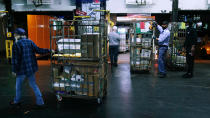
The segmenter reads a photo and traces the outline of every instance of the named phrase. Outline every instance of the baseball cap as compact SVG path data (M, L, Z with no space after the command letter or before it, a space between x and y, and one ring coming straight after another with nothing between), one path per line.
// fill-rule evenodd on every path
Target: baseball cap
M164 25L168 25L168 21L163 21L162 24Z
M25 30L22 28L18 28L16 29L15 29L14 33L21 35L25 35Z

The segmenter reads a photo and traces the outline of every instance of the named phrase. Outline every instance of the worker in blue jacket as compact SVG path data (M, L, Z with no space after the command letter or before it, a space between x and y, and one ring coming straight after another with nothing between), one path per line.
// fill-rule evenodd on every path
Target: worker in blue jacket
M10 104L20 106L21 100L21 87L25 78L26 78L29 80L29 84L30 86L33 90L35 94L36 98L36 105L42 107L40 106L44 106L44 102L39 88L36 83L35 78L35 73L38 69L38 67L35 53L42 54L50 53L50 50L48 49L44 49L37 47L35 43L32 41L26 38L25 33L26 33L24 29L20 28L17 28L14 32L14 36L16 40L12 48L12 74L16 76L16 94L14 100L11 101Z

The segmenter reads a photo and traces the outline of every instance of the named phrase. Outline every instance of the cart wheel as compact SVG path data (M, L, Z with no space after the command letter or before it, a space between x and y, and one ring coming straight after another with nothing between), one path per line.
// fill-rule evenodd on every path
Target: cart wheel
M58 93L56 96L57 97L57 101L60 102L62 101L62 95L61 97Z
M102 104L102 99L101 98L97 98L97 102L98 104Z

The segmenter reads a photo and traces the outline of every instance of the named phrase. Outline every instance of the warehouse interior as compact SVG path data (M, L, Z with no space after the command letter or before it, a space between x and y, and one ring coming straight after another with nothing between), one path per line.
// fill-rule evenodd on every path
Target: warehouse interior
M209 99L210 79L209 69L210 61L210 40L209 36L210 32L210 0L200 0L198 1L186 0L82 0L0 0L0 105L0 112L4 117L13 118L20 117L35 118L40 117L64 118L68 117L77 118L153 118L188 118L209 117L210 103ZM50 53L42 54L35 53L38 69L35 73L35 80L41 92L44 103L43 107L37 107L37 100L27 75L21 86L21 105L11 105L11 101L13 101L17 95L17 84L19 75L13 73L14 63L13 47L19 43L14 34L17 28L24 28L27 39L32 41L38 48L49 49ZM184 49L184 45L187 38L188 27L188 21L192 19L196 35L196 41L193 72L193 77L187 78L182 76L188 71L189 65L187 62L187 53ZM164 62L167 74L164 78L160 78L159 49L161 47L156 40L162 34L155 25L164 25L163 21L168 21L168 29L170 32L170 39L168 44ZM117 64L113 64L111 58L113 53L110 35L116 26L116 33L119 37L117 52ZM23 57L21 52L17 57Z

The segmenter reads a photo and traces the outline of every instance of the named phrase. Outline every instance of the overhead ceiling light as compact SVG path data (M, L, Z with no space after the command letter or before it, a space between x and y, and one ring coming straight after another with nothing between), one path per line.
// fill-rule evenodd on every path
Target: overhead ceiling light
M16 4L14 5L22 6L25 4Z

